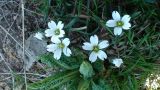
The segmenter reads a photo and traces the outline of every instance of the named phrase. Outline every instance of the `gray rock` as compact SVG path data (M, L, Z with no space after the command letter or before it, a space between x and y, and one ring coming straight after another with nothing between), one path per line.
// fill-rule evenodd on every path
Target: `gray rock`
M46 53L47 52L46 48L47 44L48 43L42 40L40 40L34 37L35 34L32 34L25 42L25 51L26 49L25 54L25 61L24 61L26 65L25 66L27 67L25 67L27 71L31 68L32 64L34 63L38 56L39 56ZM17 48L18 56L19 54L22 58L22 48L18 48L17 46L18 50Z

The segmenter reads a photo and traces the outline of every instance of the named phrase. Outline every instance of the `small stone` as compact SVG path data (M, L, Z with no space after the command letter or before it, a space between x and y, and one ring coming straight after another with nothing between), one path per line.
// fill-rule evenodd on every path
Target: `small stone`
M25 55L26 53L25 58L26 70L28 71L31 67L37 58L37 57L46 53L47 52L46 48L47 44L48 43L42 40L39 40L33 36L36 34L32 34L25 42L25 51L26 49ZM20 48L16 51L18 51L18 54L22 56L22 48Z

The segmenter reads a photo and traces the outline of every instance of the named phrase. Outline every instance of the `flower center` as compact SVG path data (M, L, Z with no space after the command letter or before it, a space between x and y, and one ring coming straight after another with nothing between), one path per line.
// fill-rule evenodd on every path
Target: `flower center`
M96 45L97 46L93 46L93 51L97 53L99 51L99 47Z
M63 49L65 46L63 43L59 43L58 46L58 47Z
M124 25L125 24L121 21L117 21L116 24L119 28L120 27Z
M53 32L55 32L55 35L59 35L60 34L60 30L58 29L57 29Z

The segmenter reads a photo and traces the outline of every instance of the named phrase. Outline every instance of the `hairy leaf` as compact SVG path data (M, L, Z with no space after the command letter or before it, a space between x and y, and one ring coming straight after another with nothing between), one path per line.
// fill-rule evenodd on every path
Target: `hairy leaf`
M80 66L80 70L79 68L80 73L85 77L83 78L88 78L93 76L94 75L94 71L91 64L85 61L84 60Z
M64 71L48 77L44 79L41 81L31 84L30 84L28 88L30 89L28 90L47 90L52 89L53 90L53 89L62 85L67 82L72 81L70 80L74 80L74 78L76 78L78 74L78 71L76 70L74 71Z

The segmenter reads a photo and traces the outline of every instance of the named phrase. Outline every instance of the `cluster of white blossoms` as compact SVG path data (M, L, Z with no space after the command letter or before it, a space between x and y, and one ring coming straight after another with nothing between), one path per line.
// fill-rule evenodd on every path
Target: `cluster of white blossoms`
M48 21L48 25L49 29L45 30L45 36L47 37L51 37L51 41L52 43L48 45L47 46L47 51L50 52L51 52L55 55L53 55L55 59L59 60L61 57L62 53L67 56L71 56L72 52L71 51L68 47L70 43L70 42L69 38L64 38L65 32L63 29L64 25L62 22L63 21L59 21L57 25L54 21L50 21L49 23ZM34 37L35 37L40 40L42 40L44 37L42 33L38 32L39 33L36 33Z
M47 45L47 50L48 52L52 52L55 59L59 60L61 57L62 53L67 56L71 56L72 52L71 51L68 47L70 43L70 42L69 38L64 38L65 34L65 31L63 30L64 24L60 20L57 25L54 21L50 21L48 24L48 26L49 28L45 30L45 36L51 38L51 44ZM106 40L102 40L100 43L97 35L94 35L90 37L90 42L84 42L82 47L85 51L86 50L90 51L89 60L89 61L94 62L98 59L103 60L107 59L107 54L103 50L109 46L109 42ZM130 17L129 15L125 15L121 18L120 14L116 11L113 11L112 14L113 19L106 22L106 26L110 27L114 27L114 34L117 35L121 35L123 29L127 30L130 29L131 25L129 22L130 21ZM123 62L124 61L120 58L116 58L112 60L112 62L115 66L119 68ZM35 37L40 40L42 40L44 37L42 33L39 32L35 34Z
M155 74L151 74L146 80L145 84L145 88L148 90L159 90L160 88L160 75L156 74L155 76Z

